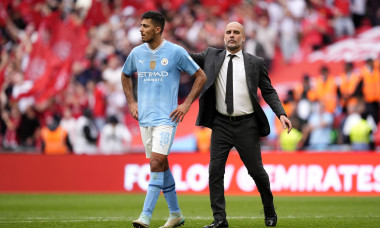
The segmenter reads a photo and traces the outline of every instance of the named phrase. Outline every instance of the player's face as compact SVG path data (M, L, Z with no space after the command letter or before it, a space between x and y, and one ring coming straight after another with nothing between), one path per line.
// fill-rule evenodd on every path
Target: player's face
M244 30L242 25L236 22L231 22L233 23L229 23L226 27L224 38L225 45L227 49L231 52L235 53L241 50L242 48L242 44L245 40Z
M146 43L150 43L160 35L160 32L161 28L154 25L151 19L142 19L141 24L140 31L142 39L142 41Z

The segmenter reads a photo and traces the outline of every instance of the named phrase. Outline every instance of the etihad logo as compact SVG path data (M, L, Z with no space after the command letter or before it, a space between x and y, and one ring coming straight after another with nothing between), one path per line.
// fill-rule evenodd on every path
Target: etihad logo
M166 77L168 76L168 72L166 71L162 71L160 72L138 72L138 77Z
M138 72L138 77L144 78L143 79L143 81L147 82L148 81L163 81L163 78L168 76L168 72L166 71L162 71L160 72Z

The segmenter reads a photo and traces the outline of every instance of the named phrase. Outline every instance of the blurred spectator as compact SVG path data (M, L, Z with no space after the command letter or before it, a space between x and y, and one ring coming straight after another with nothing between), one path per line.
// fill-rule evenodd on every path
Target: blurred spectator
M16 102L10 104L10 109L11 110L7 111L3 109L1 111L1 118L4 124L4 125L1 126L3 133L2 144L0 145L6 149L14 150L17 149L18 145L19 145L17 135L17 130L20 124L21 118L21 113Z
M295 100L299 101L299 100L303 99L307 99L313 101L315 101L316 97L315 93L313 90L310 77L308 74L304 74L302 78L302 82L295 85L294 94Z
M64 105L69 108L70 108L72 114L74 118L77 118L82 115L83 111L88 105L89 103L87 94L86 89L81 83L75 82L74 83L69 85L64 94Z
M334 26L336 38L340 38L345 35L352 36L354 35L355 31L355 29L353 21L351 17L350 8L350 1L352 0L334 0L333 12L334 14Z
M86 85L89 80L95 81L96 83L102 80L102 73L100 69L95 62L95 61L94 57L90 57L89 64L89 66L83 70L79 72L78 73L76 76L76 80L82 84L82 85Z
M344 73L341 74L340 79L340 83L338 93L339 91L340 102L339 102L341 107L345 108L347 104L347 103L352 97L361 95L361 91L359 89L359 85L361 80L359 72L358 72L354 70L354 66L352 62L346 62L344 65Z
M379 109L380 95L380 77L379 64L375 65L375 61L370 58L366 60L366 65L363 67L361 72L363 80L363 85L362 90L366 104L366 107L369 114L370 115L374 118L376 125L379 121L379 115L380 107Z
M312 4L308 4L306 8L306 13L304 17L301 22L301 47L304 52L308 53L312 51L317 50L323 47L324 43L325 43L324 38L328 32L328 22L326 17L325 17L319 12L316 9Z
M282 0L284 7L285 7L290 11L292 16L294 17L297 22L300 21L305 14L306 6L306 1L304 0L284 0L283 2Z
M22 114L20 123L17 129L17 135L20 145L26 149L28 149L35 150L37 145L38 140L40 137L40 133L41 125L38 118L36 110L31 106L28 106L23 114Z
M298 30L297 25L293 17L288 9L285 9L285 15L283 19L281 20L280 25L280 45L283 57L285 62L288 63L290 62L293 56L297 51L299 46L298 41Z
M365 19L366 13L366 6L367 0L351 0L351 3L350 8L354 24L355 28L358 28L363 25L363 20Z
M331 136L333 132L332 126L333 122L333 115L327 111L323 102L318 102L313 105L313 110L306 126L304 127L303 132L305 139L308 138L308 143L307 150L327 150L332 141Z
M11 80L9 84L9 88L8 88L11 93L9 97L13 99L19 97L20 94L23 94L27 92L33 85L33 83L29 80L24 80L24 77L22 73L18 71L13 71L13 69L11 75L10 73ZM26 111L27 107L33 105L33 102L30 101L34 99L30 97L21 97L18 101L18 103L20 111L24 113Z
M41 145L43 153L47 155L59 155L68 154L71 150L72 152L72 147L66 130L60 126L60 117L56 116L54 116L46 119L46 126L42 127L41 132L41 141L42 139Z
M324 45L332 43L334 39L333 40L334 36L333 22L334 16L332 8L332 3L328 0L310 0L311 5L312 5L321 17L322 18L327 22L325 25L325 31L323 34L323 43ZM307 3L309 2L308 0Z
M60 121L60 126L67 131L68 136L71 143L71 144L75 141L76 137L76 120L73 116L71 111L70 108L66 107L63 110L63 115L61 120Z
M353 127L350 132L350 139L351 145L353 150L359 151L368 150L374 150L373 133L372 128L368 122L366 118L368 117L367 113L364 113L360 115L361 117L359 121Z
M94 48L96 50L95 55L95 61L97 61L106 60L108 56L110 56L114 54L116 50L114 45L113 44L113 39L114 37L111 25L107 23L105 23L93 28L93 29L90 33L91 39L92 37L90 44L90 48Z
M106 120L105 121L107 103L106 98L107 90L106 85L102 81L97 83L93 80L89 80L86 85L86 89L88 94L88 99L89 103L88 106L93 112L95 123L98 129L102 129L105 124Z
M275 50L277 39L277 30L269 25L269 17L268 15L264 13L258 18L259 22L257 29L257 41L261 43L263 45L265 52L265 58L264 58L268 71L270 71L272 62L274 58L275 54Z
M294 116L296 115L297 103L296 103L293 90L288 90L287 94L285 98L282 102L285 112L289 117ZM277 118L275 118L275 126L276 134L279 135L280 135L283 130L283 127L281 121Z
M254 30L253 29L250 33L246 34L245 48L244 49L246 52L259 57L264 58L266 57L265 51L263 45L259 42L257 40L256 35L256 31Z
M202 126L196 128L195 135L197 142L197 151L201 153L209 153L210 149L211 139L211 129Z
M369 19L373 27L374 26L380 25L380 1L376 0L367 0L367 11Z
M315 92L312 88L311 86L310 77L307 73L303 77L302 82L297 84L295 87L294 92L294 97L297 103L296 104L296 115L299 117L300 121L300 128L298 129L303 129L304 124L306 123L311 113L312 109L312 102L316 100Z
M76 126L76 136L74 141L72 142L73 144L74 153L77 154L87 154L92 155L97 153L97 141L99 133L99 132L95 124L92 111L90 109L86 109L83 111L83 115L78 118Z
M116 116L110 116L106 125L102 129L100 134L99 145L100 153L108 155L111 154L120 154L124 153L129 152L131 145L132 135L128 128L124 124L120 123Z
M107 106L106 107L106 116L113 116L113 115L117 116L118 120L122 122L123 122L124 118L125 111L127 106L127 103L125 97L124 92L116 88L117 86L113 84L109 84L107 93L106 102Z
M110 55L107 59L107 65L102 74L102 76L105 82L119 91L122 91L121 78L122 62L119 55Z
M320 70L320 74L321 74L317 80L315 89L316 97L317 101L320 101L324 103L325 110L330 113L334 113L337 106L337 87L334 76L330 74L329 70L327 66L322 66Z
M373 139L372 134L377 131L377 127L375 122L372 116L368 115L365 109L365 103L363 100L359 100L356 102L351 102L347 108L349 113L345 121L344 120L343 130L344 142L350 144L354 150L364 150L373 149L373 144L372 145L372 149L370 143Z
M288 116L293 116L295 113L297 107L296 106L297 104L295 98L294 91L292 90L288 90L287 95L284 101L283 102L284 109Z
M261 6L267 11L269 18L269 23L272 28L277 31L279 30L279 25L281 21L284 17L284 5L283 7L280 3L279 5L279 0L269 0L271 1L266 1L265 0L266 4L260 3L265 6ZM260 1L263 2L265 1Z

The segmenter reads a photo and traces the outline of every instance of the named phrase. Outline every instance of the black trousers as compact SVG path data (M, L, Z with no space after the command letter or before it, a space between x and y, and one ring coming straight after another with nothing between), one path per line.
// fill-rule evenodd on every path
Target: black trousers
M373 117L376 124L378 124L379 120L379 114L380 106L378 102L373 102L369 103L366 103L366 110L368 113L369 114L373 116L371 117Z
M230 151L234 146L237 150L240 157L247 169L249 174L254 180L261 197L262 202L264 207L273 207L273 196L270 188L269 177L263 166L261 154L259 133L257 127L257 123L255 117L236 121L232 121L216 116L212 130L210 154L209 177L210 200L214 218L217 219L226 219L224 188L224 182L225 166Z

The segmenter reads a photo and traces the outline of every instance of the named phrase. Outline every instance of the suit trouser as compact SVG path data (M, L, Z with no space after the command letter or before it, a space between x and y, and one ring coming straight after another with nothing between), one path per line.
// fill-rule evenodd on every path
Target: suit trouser
M216 116L213 124L211 140L210 160L209 171L209 185L211 206L213 213L215 219L226 219L224 189L224 175L226 162L230 151L234 146L238 152L240 157L248 171L248 173L254 180L261 197L262 202L264 207L273 207L273 196L270 188L269 177L263 166L261 154L259 133L257 127L256 117L237 121L232 121Z

